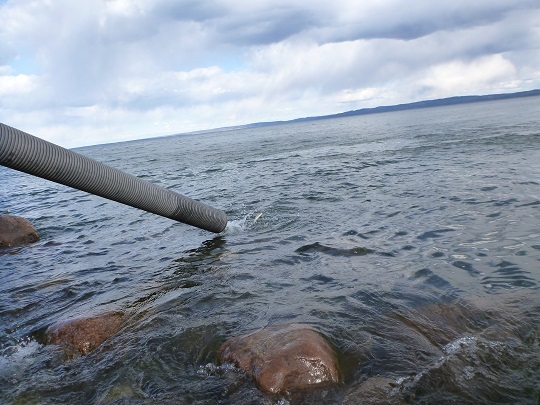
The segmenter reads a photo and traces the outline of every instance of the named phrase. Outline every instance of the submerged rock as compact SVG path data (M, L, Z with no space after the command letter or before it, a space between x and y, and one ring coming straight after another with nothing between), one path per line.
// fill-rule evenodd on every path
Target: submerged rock
M340 382L340 375L336 353L319 333L309 326L301 324L286 324L267 327L253 333L231 338L222 345L220 351L220 361L232 363L254 377L259 388L268 393L274 393L289 392L301 389Z
M395 380L388 378L378 376L370 378L351 390L344 399L343 404L349 405L360 404L377 404L400 405L406 403L396 388L397 384Z
M99 346L106 340L118 332L124 326L124 314L120 312L109 312L93 317L85 317L59 322L48 327L45 333L45 340L46 344L55 344L63 346L69 358L78 354L85 355Z
M32 224L27 220L21 217L10 215L0 215L0 247L12 247L19 246L39 240L39 234Z

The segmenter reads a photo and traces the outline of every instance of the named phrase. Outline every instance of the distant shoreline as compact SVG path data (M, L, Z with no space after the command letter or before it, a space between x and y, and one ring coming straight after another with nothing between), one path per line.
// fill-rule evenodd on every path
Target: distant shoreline
M286 124L330 119L344 117L410 110L464 104L520 98L540 96L540 89L534 89L532 90L509 93L504 93L484 95L456 96L445 98L420 101L387 106L381 106L347 111L339 113L326 115L305 117L288 120L273 121L244 124L177 133L159 136L107 143L107 144L129 142L137 142L179 136L183 136L198 135L231 131L252 128L283 125ZM88 145L74 148L74 150L97 145Z
M445 98L420 101L387 106L382 106L352 110L334 114L296 118L297 119L275 121L261 122L224 127L214 128L162 136L162 137L203 134L218 132L226 132L243 129L261 127L282 125L285 124L329 119L361 115L365 115L389 112L447 106L509 99L540 96L540 88L531 90L511 93L505 93L484 95L456 96Z
M484 95L458 96L400 104L387 106L381 106L370 108L364 108L356 110L352 110L334 114L306 117L283 121L263 122L245 125L241 127L251 127L277 125L281 124L299 122L311 121L362 115L417 109L429 108L443 106L483 102L499 100L519 98L536 96L540 96L540 89L510 93L505 93Z

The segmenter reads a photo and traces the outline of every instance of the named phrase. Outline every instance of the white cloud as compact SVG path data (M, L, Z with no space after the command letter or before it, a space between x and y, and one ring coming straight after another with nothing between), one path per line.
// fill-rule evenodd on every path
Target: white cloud
M508 87L506 84L512 82L515 77L516 70L513 64L501 55L491 55L478 58L468 62L458 60L430 67L427 71L424 79L419 80L420 85L426 86L431 94L451 96L457 94L471 94L471 90L474 89L472 93L483 92L487 90L498 92L503 88Z
M2 69L0 69L0 109L4 105L8 104L12 107L16 106L19 108L24 109L28 98L32 97L32 93L36 91L37 87L37 77L33 75L26 75L22 74L14 75L9 75L11 69L4 69L8 74L6 75L1 75Z

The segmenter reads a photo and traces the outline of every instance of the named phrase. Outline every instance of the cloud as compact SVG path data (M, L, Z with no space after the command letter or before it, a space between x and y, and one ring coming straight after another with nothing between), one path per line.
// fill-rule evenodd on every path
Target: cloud
M0 121L69 146L167 134L260 121L279 120L445 96L523 90L540 87L540 7L536 0L483 0L434 3L426 0L403 1L393 0L337 1L263 0L255 2L235 0L93 0L12 0L0 4L0 98Z
M363 39L383 38L409 40L432 34L441 31L448 31L452 32L495 23L518 11L538 9L537 3L532 0L516 1L494 0L478 0L473 2L464 0L457 0L450 2L435 2L427 0L422 0L406 3L400 0L378 1L365 1L362 7L351 7L343 9L342 13L338 14L334 24L324 29L328 34L327 41L332 38L336 41Z
M19 74L17 75L6 75L0 76L0 97L6 97L12 98L12 103L14 98L19 98L30 95L36 88L36 76Z
M468 62L461 61L461 60L449 62L430 67L425 73L425 77L419 80L420 84L426 87L431 94L444 95L450 96L456 94L460 94L467 93L470 88L474 88L481 91L485 91L493 88L493 84L496 84L496 88L500 91L502 87L506 87L507 82L511 82L516 72L515 66L501 55L497 54L478 58Z

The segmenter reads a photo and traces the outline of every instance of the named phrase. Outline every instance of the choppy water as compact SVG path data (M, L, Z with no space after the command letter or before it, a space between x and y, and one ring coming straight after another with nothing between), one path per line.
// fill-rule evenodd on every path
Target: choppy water
M540 388L540 99L534 98L390 113L88 147L79 152L227 211L231 222L227 230L218 236L36 178L0 167L0 210L31 219L43 238L31 246L1 251L0 266L0 403L113 403L117 402L210 403L361 403L363 382L389 378L405 401L413 403L538 403ZM293 321L311 324L323 332L340 354L345 382L341 385L285 398L266 396L234 369L216 367L216 351L225 339L263 326ZM123 330L89 355L67 361L56 346L43 346L39 338L47 326L59 320L109 310L126 310L132 319Z

